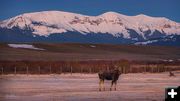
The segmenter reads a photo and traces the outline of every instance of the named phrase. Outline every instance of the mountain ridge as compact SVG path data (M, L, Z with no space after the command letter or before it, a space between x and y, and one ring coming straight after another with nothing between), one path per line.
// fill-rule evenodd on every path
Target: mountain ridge
M78 33L82 35L83 36L91 34L96 35L102 34L105 35L107 34L120 40L120 39L125 38L123 39L129 40L133 42L138 41L144 41L148 40L152 38L158 38L166 36L175 35L180 35L180 23L172 21L166 18L162 17L152 17L142 14L134 16L129 16L114 12L108 12L101 14L97 16L90 16L79 14L60 11L41 11L43 12L28 13L22 14L6 20L0 22L1 35L2 34L4 34L2 30L6 30L5 34L7 31L10 37L10 33L15 33L15 29L19 30L19 33L23 34L24 33L28 32L28 35L32 34L32 36L37 37L45 37L47 38L55 34L61 35L67 33L71 32L72 33Z

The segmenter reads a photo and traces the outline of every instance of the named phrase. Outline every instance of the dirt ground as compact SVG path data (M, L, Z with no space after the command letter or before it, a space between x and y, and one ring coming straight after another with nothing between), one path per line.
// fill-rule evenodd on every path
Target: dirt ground
M163 101L165 96L165 88L171 86L179 86L180 84L180 72L176 72L176 77L170 77L169 78L168 73L143 73L129 74L125 74L121 75L119 81L118 79L117 91L110 91L109 89L110 85L110 81L106 81L105 84L106 90L104 91L98 91L98 78L97 74L65 74L57 75L53 74L49 75L13 75L8 75L0 76L0 101Z

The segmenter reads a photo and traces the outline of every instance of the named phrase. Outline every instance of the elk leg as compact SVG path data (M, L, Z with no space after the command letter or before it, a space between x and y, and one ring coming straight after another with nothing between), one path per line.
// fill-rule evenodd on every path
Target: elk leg
M116 90L117 80L116 82L115 80L115 92Z
M103 89L105 92L104 80L102 80L103 85Z
M110 92L112 89L114 81L112 81L111 83Z
M99 91L101 91L101 86L102 80L100 80L99 83Z

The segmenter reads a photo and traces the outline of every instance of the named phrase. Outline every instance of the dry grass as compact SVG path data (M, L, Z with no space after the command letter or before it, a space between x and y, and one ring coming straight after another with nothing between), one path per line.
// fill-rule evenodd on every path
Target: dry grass
M110 86L110 81L105 81L105 83L106 91L99 92L98 89L98 75L96 74L76 74L48 75L12 75L8 75L0 76L0 100L3 101L163 101L165 97L165 88L168 87L175 86L179 86L180 82L180 76L179 72L175 72L176 77L169 77L167 72L163 73L149 73L125 74L121 75L118 81L117 87L117 91L111 91L109 90Z
M0 44L0 60L14 60L12 61L18 60L22 60L41 61L58 61L81 60L118 60L123 59L130 60L134 60L145 61L143 60L151 61L155 61L165 59L180 59L180 52L179 54L180 47L176 47L154 46L145 46L125 45L119 45L99 44L72 44L68 43L64 44L53 44L41 43L35 44L34 42L34 46L45 49L44 51L25 49L17 49L8 47L7 44Z

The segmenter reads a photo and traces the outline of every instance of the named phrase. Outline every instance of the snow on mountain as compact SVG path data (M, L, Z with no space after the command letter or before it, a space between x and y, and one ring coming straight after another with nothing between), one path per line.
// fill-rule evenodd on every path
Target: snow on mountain
M136 42L135 45L145 45L153 43L159 41L157 40L149 40L145 42Z
M150 32L149 36L153 35L153 32L157 31L164 34L169 35L176 34L180 35L180 23L178 23L162 17L152 17L141 14L136 16L128 16L124 15L114 12L109 12L96 16L90 16L72 13L59 11L44 11L42 12L28 13L24 14L5 20L0 23L0 27L10 29L14 27L17 27L21 29L25 29L27 28L31 30L33 34L43 36L49 36L50 34L57 33L64 33L69 31L78 32L84 35L88 33L107 33L112 35L116 37L122 37L128 39L132 38L128 29L134 30L136 32L145 39L146 39L147 36L145 34L146 31L150 31Z

